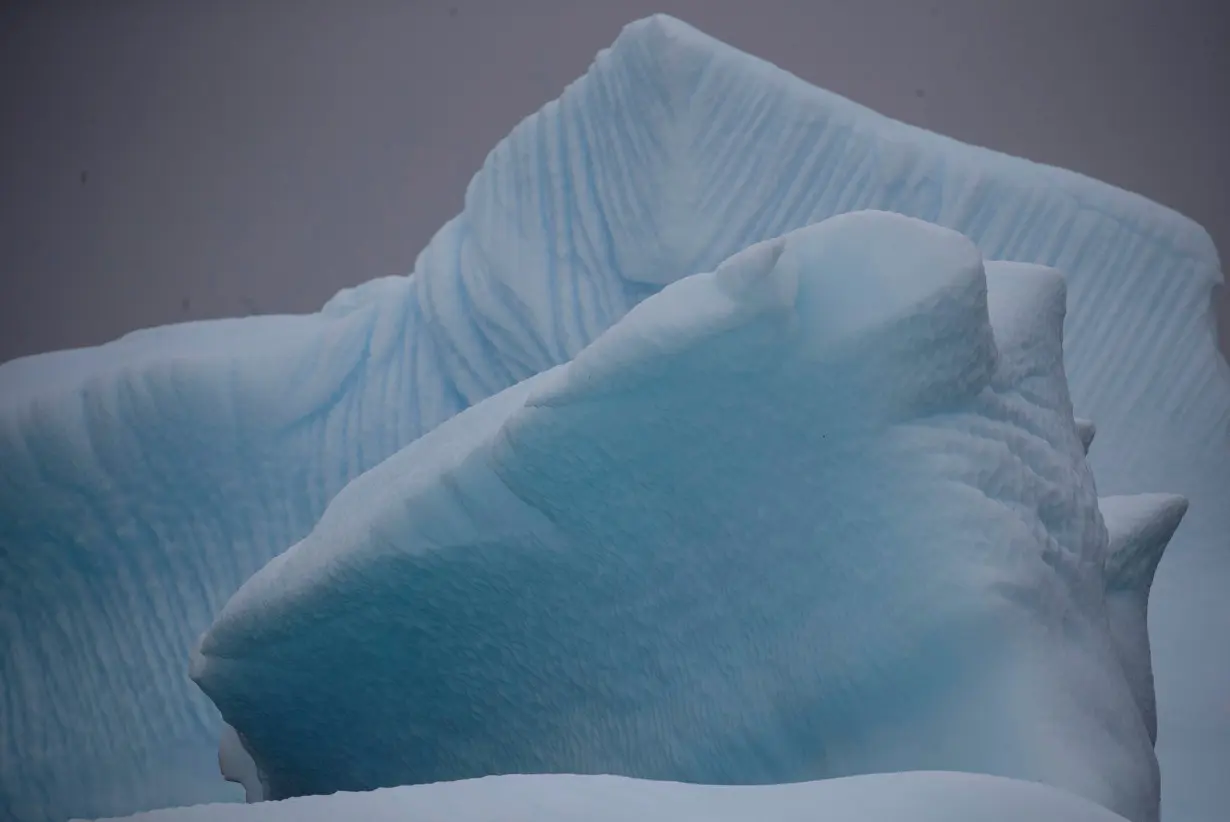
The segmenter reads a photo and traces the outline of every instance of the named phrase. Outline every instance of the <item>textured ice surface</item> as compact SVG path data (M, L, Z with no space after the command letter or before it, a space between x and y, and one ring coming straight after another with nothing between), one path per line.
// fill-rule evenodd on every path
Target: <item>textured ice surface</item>
M518 384L449 420L341 491L310 535L254 575L229 602L194 658L193 675L244 737L272 798L513 773L605 773L706 784L785 782L902 770L976 771L1040 781L1072 790L1137 821L1156 819L1157 771L1144 704L1152 712L1152 682L1127 678L1121 658L1148 671L1147 639L1138 633L1155 564L1133 559L1165 544L1182 514L1159 518L1127 500L1123 560L1108 564L1108 539L1071 407L1061 361L1065 282L1050 268L982 261L975 245L953 231L892 213L858 211L747 248L711 272L680 279L640 304L569 363ZM1105 605L1108 584L1136 591L1126 629L1112 634Z
M775 786L720 787L644 781L608 776L543 775L533 776L495 776L482 779L245 805L207 806L153 812L129 818L129 822L335 822L342 819L375 822L681 822L987 822L1123 822L1122 818L1092 803L1045 786L995 777L950 773L904 773Z
M100 348L47 355L0 365L0 691L0 819L36 820L131 812L143 808L243 796L219 777L217 715L187 678L187 653L229 595L263 562L307 532L333 494L361 471L457 409L439 390L411 391L431 381L416 374L415 339L425 334L406 302L375 301L344 316L278 317L179 326L142 332Z
M1230 376L1214 345L1208 294L1220 276L1216 253L1200 227L1155 204L1084 177L971 147L895 122L809 85L667 17L631 25L580 80L497 147L468 190L465 210L435 237L408 278L386 278L340 294L318 315L193 324L138 333L101 348L33 357L0 366L0 815L25 820L111 813L217 797L218 717L187 679L184 661L195 639L238 585L268 559L308 533L333 495L355 476L468 405L568 358L667 279L710 269L739 248L837 213L870 206L904 212L952 227L973 238L986 257L1045 263L1064 270L1070 286L1065 354L1076 412L1100 426L1090 456L1103 494L1169 491L1193 502L1154 585L1151 621L1167 811L1172 819L1218 820L1230 798L1219 764L1230 760L1230 714L1224 707L1230 665L1220 639L1230 633L1229 554Z

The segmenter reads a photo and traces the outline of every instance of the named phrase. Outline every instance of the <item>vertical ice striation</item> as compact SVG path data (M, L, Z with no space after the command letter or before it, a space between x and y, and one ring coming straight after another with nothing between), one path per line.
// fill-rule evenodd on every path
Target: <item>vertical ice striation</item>
M431 240L409 277L386 277L340 293L319 314L191 324L142 332L94 349L33 357L0 366L0 799L0 815L26 821L123 812L220 796L213 771L221 725L183 670L192 643L245 578L310 531L331 499L351 480L465 408L572 357L636 305L674 279L707 270L749 245L863 207L899 212L955 229L973 240L985 258L1053 266L1065 272L1069 288L1064 357L1075 411L1099 425L1092 461L1102 493L1175 492L1193 504L1154 583L1150 617L1158 695L1158 738L1170 814L1198 822L1216 820L1230 790L1213 764L1230 758L1230 719L1221 689L1230 667L1217 642L1229 631L1230 513L1221 499L1230 484L1230 371L1216 351L1208 297L1221 278L1216 253L1201 228L1159 205L1079 175L965 145L891 120L822 90L665 16L632 23L564 95L521 123L491 154L468 188L465 209Z

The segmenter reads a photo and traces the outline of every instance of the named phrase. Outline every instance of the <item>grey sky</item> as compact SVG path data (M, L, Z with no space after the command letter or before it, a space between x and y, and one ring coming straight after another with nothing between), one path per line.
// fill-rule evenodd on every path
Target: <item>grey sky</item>
M338 288L384 274L409 272L418 249L460 206L465 185L490 148L519 120L559 93L629 21L656 11L667 11L747 51L894 117L979 144L1084 172L1169 204L1202 223L1230 257L1230 13L1225 0L452 0L99 0L32 2L0 1L0 360L38 351L99 343L135 328L179 320L258 312L314 311Z

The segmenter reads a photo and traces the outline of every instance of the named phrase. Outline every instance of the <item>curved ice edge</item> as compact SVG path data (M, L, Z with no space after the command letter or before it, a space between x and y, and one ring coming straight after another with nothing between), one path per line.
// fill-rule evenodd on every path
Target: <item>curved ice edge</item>
M838 137L846 133L851 150L823 159L805 184L820 192L824 172L852 182L830 207L844 209L883 195L875 190L881 179L856 177L856 164L871 151L890 182L905 184L899 192L939 193L959 204L969 218L967 228L987 253L1057 263L1070 268L1078 320L1069 353L1080 368L1073 382L1082 411L1105 427L1094 456L1105 488L1117 494L1158 489L1182 490L1193 499L1193 513L1180 530L1174 559L1164 564L1153 628L1159 641L1162 686L1175 696L1163 701L1163 748L1174 757L1167 796L1179 812L1192 810L1184 804L1202 795L1220 795L1202 767L1189 767L1204 741L1219 744L1227 738L1220 697L1209 683L1220 681L1225 668L1209 643L1221 634L1227 612L1218 593L1219 578L1206 570L1219 564L1228 531L1218 492L1227 485L1224 414L1230 370L1217 352L1211 333L1200 335L1199 322L1207 313L1207 284L1221 280L1215 251L1204 230L1162 206L1075 173L1044 167L894 122L702 36L683 38L683 48L725 48L714 53L736 68L762 63L759 77L769 86L785 78L801 114L830 120ZM255 318L136 332L117 345L30 358L0 365L0 405L11 411L8 400L34 403L42 410L68 411L58 446L79 447L74 411L83 396L98 404L89 410L102 412L91 421L126 422L124 405L106 405L112 398L108 380L126 389L143 379L165 388L173 363L157 356L141 359L142 350L157 355L159 347L173 347L172 358L201 359L192 346L174 347L187 337L209 347L228 348L232 336L260 328L275 332L267 340L295 334L299 319ZM244 563L261 562L305 532L319 512L311 512L292 524L288 535L250 549L245 534L225 533L222 544L187 542L210 550L217 561L239 565L236 578L219 581L193 572L175 582L188 608L200 608L198 588L211 586L214 595L230 593L244 576ZM392 302L388 286L407 296L424 278L386 278L342 293L329 311L317 316L330 320ZM137 721L98 742L83 733L73 733L71 749L121 767L113 752L156 730ZM349 441L311 492L326 500L335 488L331 480L353 466L355 455L380 456L383 444L370 438ZM216 744L216 717L199 718L200 708L186 684L164 695L171 705L172 722L204 722L206 746ZM490 197L468 197L465 215L456 222L468 233L489 231ZM174 637L167 679L179 684L183 656L204 624L198 618L184 637ZM1150 305L1149 322L1120 322L1132 331L1124 333L1102 321L1132 303ZM621 39L619 51L607 51L602 69L611 77L612 62L625 61L646 27L633 25ZM17 690L15 718L1 724L15 729L21 716L36 716L46 724L49 712ZM551 103L537 120L553 125L542 133L577 136L575 121L551 120L558 106ZM96 723L96 712L70 712L61 699L66 726L77 731ZM96 675L94 705L111 699L108 686L120 690L97 665L87 672ZM914 151L927 155L931 179L897 175L918 158ZM429 263L456 262L447 229L432 244L440 254ZM58 386L35 386L31 376L49 366L64 372ZM209 426L190 432L203 436L206 453L228 441ZM536 269L524 254L512 253L500 258L522 274ZM12 786L35 787L37 774L17 765ZM895 210L924 208L918 202L895 194L882 201ZM91 501L105 507L130 504L112 488ZM64 531L76 534L88 519L74 510L65 516ZM540 233L558 243L560 223L540 227ZM285 402L270 402L271 419L283 421ZM267 503L270 511L284 511L288 497L274 497ZM217 488L232 487L244 469L218 483ZM1112 265L1113 249L1134 250ZM1018 235L1015 225L1027 215L1031 226ZM315 328L303 338L328 336L327 329ZM518 169L502 168L505 179L518 178ZM396 407L412 407L415 397L409 394ZM73 782L81 768L61 769ZM325 360L311 355L303 360L319 367ZM655 46L654 60L670 53L670 42L666 52ZM312 400L333 401L336 395L327 392ZM36 682L31 690L50 694L50 689ZM536 163L539 155L525 150L521 155ZM529 149L535 143L522 138L518 148ZM79 680L67 686L69 690L85 690ZM87 448L70 456L92 458ZM242 494L236 508L251 507ZM1059 197L1046 195L1051 186L1059 189ZM159 562L165 552L160 548L151 557ZM83 630L83 622L70 622L74 630ZM557 309L567 304L567 296L560 296ZM768 203L752 201L758 212ZM177 510L175 520L191 519ZM92 613L86 619L91 624L100 622ZM331 392L340 388L320 380ZM212 539L217 529L202 529ZM1046 224L1058 215L1058 227ZM1147 343L1133 348L1133 339ZM181 464L199 464L190 457ZM286 489L291 482L272 484Z
M789 93L799 95L812 105L821 105L843 119L864 124L868 132L877 132L945 154L958 153L984 163L1000 165L1034 187L1053 187L1069 195L1089 199L1090 208L1107 212L1150 213L1148 222L1181 239L1181 251L1194 257L1218 259L1218 252L1208 231L1189 216L1141 195L1079 172L1007 154L987 147L965 143L955 138L898 120L839 94L817 86L764 59L746 53L667 13L658 13L627 24L611 46L599 52L595 65L609 55L640 48L651 54L649 59L663 64L662 73L666 80L681 85L674 93L681 95L688 90L688 78L694 75L697 64L711 60L741 61L749 71L759 71L769 82L786 83ZM671 62L691 68L691 72L670 66ZM1222 281L1215 275L1208 282Z
M513 819L540 822L810 822L821 818L826 822L990 822L1125 822L1124 818L1077 796L1036 783L977 774L946 772L908 772L859 776L784 785L731 787L647 781L614 776L542 775L506 775L451 782L283 800L254 806L217 805L167 809L122 818L131 822L329 822L339 819L371 822L491 822Z

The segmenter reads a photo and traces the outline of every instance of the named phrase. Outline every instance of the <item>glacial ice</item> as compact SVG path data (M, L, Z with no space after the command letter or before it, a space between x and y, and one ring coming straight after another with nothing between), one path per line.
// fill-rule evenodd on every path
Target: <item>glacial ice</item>
M127 818L129 822L335 822L340 819L379 822L617 822L853 822L1123 822L1122 818L1095 804L1042 785L982 775L946 773L909 773L841 778L816 782L768 786L718 787L647 781L608 776L539 775L495 776L480 779L244 805L217 805L156 811Z
M978 248L954 231L888 212L855 212L749 247L709 273L681 278L637 306L567 364L539 374L459 414L342 489L310 535L255 574L228 603L194 655L193 676L242 735L270 799L434 782L502 773L605 773L702 784L781 783L869 773L922 770L982 772L1063 786L1138 822L1156 819L1159 776L1143 705L1152 706L1152 682L1125 677L1124 661L1148 670L1143 624L1154 564L1112 557L1063 375L1064 281L1053 269L1013 263L982 264ZM1135 555L1161 551L1179 519L1145 513L1116 545ZM1141 596L1124 600L1123 630L1109 628L1104 591L1119 580ZM1103 566L1132 569L1108 579Z
M432 239L409 277L386 277L340 293L317 315L196 323L140 332L96 349L41 355L0 366L0 817L29 821L107 814L240 796L216 776L220 717L188 679L184 660L239 584L278 553L307 536L346 484L469 406L568 360L663 284L715 266L743 248L837 214L870 207L903 213L955 229L973 240L985 258L1045 264L1063 270L1070 286L1063 352L1076 413L1099 426L1089 457L1101 494L1177 493L1192 501L1154 582L1149 616L1166 818L1207 822L1222 818L1230 793L1217 764L1230 761L1230 717L1223 703L1230 662L1219 643L1230 630L1229 510L1230 372L1216 351L1208 298L1221 273L1213 246L1201 228L1159 205L1078 175L966 145L895 122L814 87L661 15L631 25L559 99L522 123L491 155L468 189L465 209ZM1115 642L1138 648L1142 625L1123 618ZM1134 700L1144 712L1147 667L1127 675ZM1135 606L1129 591L1114 598L1128 615Z

